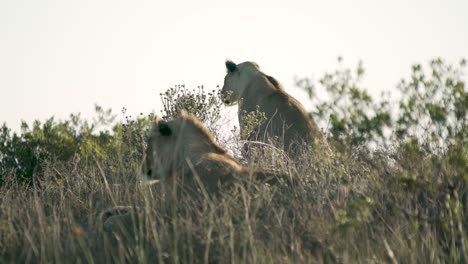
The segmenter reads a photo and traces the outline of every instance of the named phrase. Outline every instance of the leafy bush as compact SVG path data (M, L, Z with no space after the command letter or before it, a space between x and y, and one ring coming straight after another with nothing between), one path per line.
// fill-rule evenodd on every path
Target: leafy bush
M466 146L468 143L468 128L467 130L468 116L467 112L468 104L468 92L463 79L464 75L463 70L466 64L465 60L461 61L458 66L448 65L440 58L432 60L429 65L429 75L425 71L423 66L419 64L413 65L411 75L407 80L403 79L398 86L402 96L399 102L399 114L396 119L395 127L396 131L395 135L397 140L412 141L412 144L417 144L430 153L439 153L454 145L462 145Z
M370 146L376 143L382 146L396 145L412 149L419 149L427 153L442 153L448 149L457 146L466 146L468 137L467 121L468 93L465 85L464 74L465 60L461 60L458 66L449 65L439 58L430 61L430 76L426 73L420 64L413 65L411 75L408 80L403 79L398 86L400 97L397 101L398 111L392 111L393 102L388 101L389 95L382 95L380 100L373 99L361 85L365 70L360 62L354 72L341 66L342 59L338 58L340 68L332 73L327 73L318 81L322 89L318 89L314 81L308 78L301 78L296 81L297 86L305 90L316 105L316 109L312 114L321 125L326 124L326 129L330 134L331 141L340 151L351 150L359 146ZM325 91L325 99L318 98L318 91Z
M30 129L26 123L22 123L21 133L13 132L3 124L0 134L0 184L4 181L4 177L11 174L28 183L32 183L36 180L41 180L46 163L67 162L77 159L88 160L92 162L100 161L105 162L112 162L118 156L141 160L142 156L148 123L148 118L142 117L133 120L130 116L126 116L126 123L115 124L115 118L110 109L106 110L96 104L95 109L97 117L91 123L81 118L79 114L71 114L69 120L57 121L52 117L43 123L35 121Z
M326 124L326 132L330 133L331 141L339 151L348 151L357 146L370 143L382 143L385 139L385 129L387 129L392 125L391 110L389 100L383 100L377 103L361 86L361 82L364 76L364 69L360 61L357 68L354 72L341 66L342 58L337 58L341 68L331 73L327 73L319 80L319 84L323 87L326 99L322 99L317 96L318 92L315 83L311 80L307 78L303 78L296 80L297 86L305 90L308 94L310 98L316 105L316 110L311 113L320 125Z

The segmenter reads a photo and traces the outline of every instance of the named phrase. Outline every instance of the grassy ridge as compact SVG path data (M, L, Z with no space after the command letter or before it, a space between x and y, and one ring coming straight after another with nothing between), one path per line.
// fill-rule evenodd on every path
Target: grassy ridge
M438 59L431 61L428 71L418 64L413 67L410 77L400 83L401 99L395 104L398 111L394 114L386 97L377 102L359 86L364 70L360 64L355 72L344 68L327 74L318 82L330 98L327 102L316 97L317 85L307 79L298 80L298 85L307 91L317 108L311 115L326 128L330 144L337 150L333 161L322 160L305 151L304 162L293 164L265 151L252 166L272 168L300 180L293 186L271 186L254 182L240 182L233 188L216 197L207 197L201 194L197 200L180 192L177 197L164 197L161 185L141 186L139 174L150 116L127 117L123 123L115 123L111 111L96 107L97 117L92 123L75 115L64 121L57 121L52 118L43 123L24 124L21 133L13 133L4 124L0 131L0 263L72 262L101 263L126 262L149 263L161 262L184 263L232 262L243 263L409 263L468 263L468 136L467 121L468 94L463 77L464 60L456 68ZM171 118L184 109L197 115L215 135L235 153L239 153L239 143L236 137L223 141L219 134L220 102L217 92L205 93L202 86L192 92L180 85L162 94L165 118ZM103 211L121 205L122 214L109 218L102 226ZM257 113L252 113L251 128L259 124Z
M145 262L162 261L190 263L197 262L260 262L264 263L331 262L408 262L425 263L466 261L468 230L466 218L468 193L466 183L461 176L466 177L466 171L451 165L449 157L422 156L417 158L396 160L389 165L387 153L381 152L371 157L351 157L344 154L331 163L315 161L312 157L307 165L299 167L284 164L280 169L304 180L295 186L268 186L256 183L241 185L219 197L204 198L197 202L180 196L178 201L167 205L157 185L150 187L140 185L135 175L138 170L139 160L121 161L113 173L107 174L98 160L76 160L66 163L49 163L44 169L45 178L38 187L25 186L8 177L0 192L0 262L115 262L132 261ZM117 205L129 205L141 207L139 213L126 215L107 224L105 228L99 227L96 218L101 211Z

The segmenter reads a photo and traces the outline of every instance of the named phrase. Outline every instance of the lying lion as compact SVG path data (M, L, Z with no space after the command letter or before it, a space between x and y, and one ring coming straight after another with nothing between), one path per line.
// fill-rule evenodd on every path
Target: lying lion
M170 199L173 190L182 191L198 198L219 194L223 190L233 187L236 183L240 184L254 181L271 184L288 184L293 182L288 176L266 171L262 171L242 165L215 141L213 137L198 119L190 114L183 112L178 118L168 121L156 117L148 136L147 147L142 166L142 170L144 182L151 183L158 182L166 192L165 199ZM130 226L131 221L135 219L135 213L143 211L139 208L130 206L118 206L101 212L98 217L98 225L108 231L116 232L121 227Z
M328 155L332 154L325 138L312 118L308 116L303 107L297 100L285 92L282 86L276 79L261 72L258 65L253 62L245 62L237 64L229 60L226 61L227 72L222 90L225 105L232 105L239 104L238 117L242 135L244 115L257 111L265 113L266 119L261 125L255 133L251 133L241 140L258 141L274 145L284 150L291 158L295 158L302 151L304 146L312 146L315 152L320 151Z
M198 119L190 114L184 112L177 118L166 122L157 117L149 134L147 148L144 163L142 167L143 173L143 177L148 181L152 181L157 180L169 186L175 182L186 189L193 191L199 189L203 189L208 193L216 193L222 188L231 186L235 181L250 180L256 180L265 181L269 183L276 183L279 177L273 173L261 171L242 165L240 162L227 153L228 152L216 142L213 137Z

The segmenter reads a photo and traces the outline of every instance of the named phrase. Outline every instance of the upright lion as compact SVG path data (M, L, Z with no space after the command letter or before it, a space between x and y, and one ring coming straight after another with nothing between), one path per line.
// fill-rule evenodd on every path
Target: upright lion
M242 135L243 124L244 116L251 112L257 111L265 113L266 121L261 124L256 133L252 133L242 140L258 141L272 144L284 150L293 158L301 151L303 146L312 146L316 152L320 151L328 155L332 153L327 143L325 138L316 124L308 115L301 104L284 90L282 86L276 79L261 72L258 65L253 62L245 62L237 64L229 60L226 61L227 72L222 90L224 97L224 103L227 105L239 104L238 117Z
M224 187L229 187L237 180L243 180L252 178L264 181L275 182L276 180L272 173L255 170L244 166L226 152L226 150L219 146L205 127L192 115L183 112L178 118L166 122L156 117L155 121L149 135L146 153L144 163L142 167L143 173L143 177L150 181L154 180L158 180L167 186L173 186L170 184L176 184L191 192L198 189L202 186L209 193L213 193L217 192Z

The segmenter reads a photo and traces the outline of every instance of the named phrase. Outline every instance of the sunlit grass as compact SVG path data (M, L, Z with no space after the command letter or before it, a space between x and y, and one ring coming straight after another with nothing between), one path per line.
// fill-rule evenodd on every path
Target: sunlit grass
M452 176L461 172L448 166L442 167L438 165L448 162L446 157L419 157L409 170L405 160L397 160L390 163L387 153L381 152L371 157L360 154L362 158L341 154L332 161L318 161L312 157L300 166L294 166L286 162L276 161L279 170L301 179L293 186L282 185L272 186L257 183L239 184L219 196L199 196L196 200L179 193L177 197L163 197L159 184L142 185L138 174L139 160L122 163L111 173L98 161L74 161L66 164L50 163L45 167L44 180L34 186L26 186L16 182L13 175L8 176L0 192L0 262L136 262L140 263L171 262L183 263L210 262L273 263L324 262L358 263L367 262L409 262L413 263L462 262L466 260L467 231L466 216L468 194L466 183ZM116 206L128 206L100 226L99 213Z

